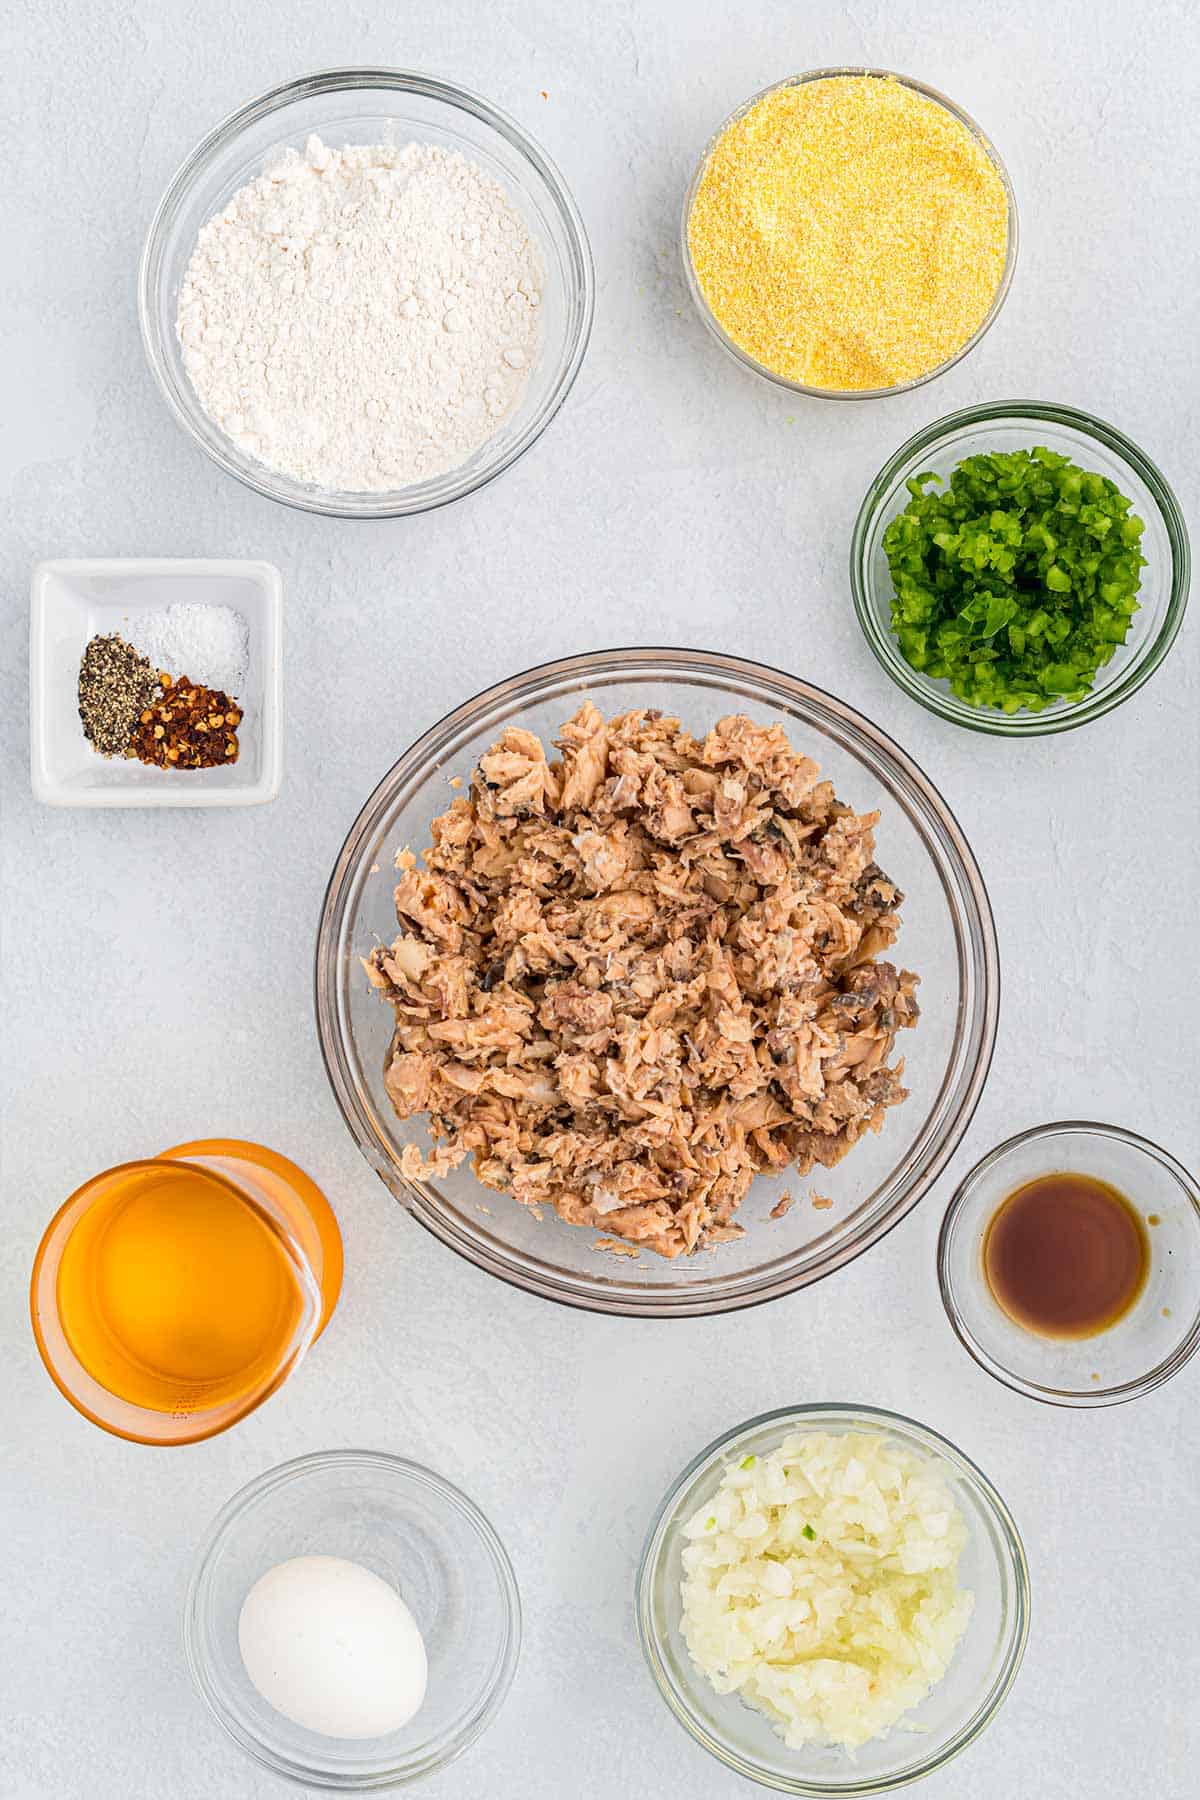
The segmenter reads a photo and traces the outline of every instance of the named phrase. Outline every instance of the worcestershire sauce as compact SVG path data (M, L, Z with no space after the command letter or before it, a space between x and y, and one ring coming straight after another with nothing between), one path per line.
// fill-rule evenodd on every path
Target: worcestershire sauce
M1014 1322L1037 1335L1061 1339L1086 1338L1108 1329L1127 1313L1142 1291L1149 1269L1149 1242L1141 1219L1120 1191L1093 1177L1060 1171L1038 1177L1013 1192L1001 1204L988 1225L983 1244L983 1270L994 1298Z

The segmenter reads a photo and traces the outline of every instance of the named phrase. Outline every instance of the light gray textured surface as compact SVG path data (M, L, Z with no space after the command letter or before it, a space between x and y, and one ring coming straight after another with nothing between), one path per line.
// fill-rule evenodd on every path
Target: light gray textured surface
M10 1088L4 1123L0 1792L9 1800L262 1800L289 1792L227 1745L191 1691L180 1651L180 1603L197 1538L232 1491L275 1461L324 1446L361 1443L415 1455L464 1484L494 1518L514 1557L527 1606L526 1654L506 1710L467 1759L426 1786L431 1800L613 1800L632 1794L710 1800L738 1789L667 1717L638 1658L629 1603L633 1565L650 1509L682 1462L729 1421L794 1398L860 1398L914 1413L952 1436L991 1473L1023 1525L1034 1578L1034 1632L1017 1690L969 1757L924 1787L929 1800L1088 1800L1097 1793L1182 1800L1200 1763L1197 1510L1199 1364L1140 1405L1090 1416L1039 1409L987 1380L956 1346L938 1303L932 1261L941 1208L970 1158L1021 1125L1073 1113L1127 1122L1197 1166L1196 930L1200 632L1196 618L1145 692L1086 732L1014 746L954 731L906 702L868 656L846 595L846 541L864 485L903 436L960 403L1020 394L1075 403L1116 421L1158 461L1196 521L1198 25L1190 2L833 5L525 4L333 7L305 0L186 7L47 0L4 21L9 107L0 347L5 376L2 472L5 1052ZM1005 988L998 1053L981 1108L948 1176L886 1243L818 1289L747 1315L663 1327L579 1317L489 1283L408 1224L353 1149L325 1085L310 1012L310 953L324 880L346 828L379 774L440 712L497 676L557 654L654 639L723 649L781 664L845 697L895 735L940 784L977 850L997 910ZM599 284L596 331L580 381L549 435L513 472L474 500L422 519L360 527L290 514L242 490L200 458L166 415L142 361L134 310L135 259L157 196L187 148L233 105L290 74L352 61L421 67L481 89L540 136L573 185L593 238ZM1005 313L980 349L941 382L897 401L844 408L789 399L733 367L689 314L673 251L678 202L700 144L729 106L788 70L844 62L892 65L941 87L985 123L1008 161L1022 210L1022 262ZM45 1379L27 1328L25 1280L44 1219L88 1173L175 1140L216 1132L259 1138L301 1159L331 1194L345 1232L348 1272L341 1310L307 1367L255 1417L221 1439L174 1454L123 1445L84 1424ZM25 690L28 570L39 556L88 554L267 556L285 573L287 764L281 799L259 812L88 815L36 808L28 795Z

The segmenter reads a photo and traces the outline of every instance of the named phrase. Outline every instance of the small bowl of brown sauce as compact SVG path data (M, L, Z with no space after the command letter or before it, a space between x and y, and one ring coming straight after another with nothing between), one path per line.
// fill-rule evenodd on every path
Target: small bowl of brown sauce
M947 1208L938 1246L939 1284L949 1320L962 1343L987 1372L1019 1392L1051 1404L1085 1407L1120 1403L1150 1391L1179 1370L1200 1344L1200 1184L1166 1150L1122 1128L1089 1122L1062 1121L1023 1132L992 1149L967 1175Z

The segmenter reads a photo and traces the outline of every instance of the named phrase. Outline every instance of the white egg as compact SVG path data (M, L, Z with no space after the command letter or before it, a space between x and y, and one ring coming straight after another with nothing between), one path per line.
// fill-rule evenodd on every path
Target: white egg
M408 1723L424 1701L428 1662L422 1635L406 1603L389 1583L356 1562L312 1554L277 1564L254 1584L242 1605L238 1628L239 1647L247 1675L264 1700L294 1723L327 1736L356 1739L384 1735Z

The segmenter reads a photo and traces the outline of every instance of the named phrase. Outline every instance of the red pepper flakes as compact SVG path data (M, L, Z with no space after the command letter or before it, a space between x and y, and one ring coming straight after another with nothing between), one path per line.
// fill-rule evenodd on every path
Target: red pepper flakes
M134 754L141 762L166 769L201 769L236 762L239 750L237 728L244 714L225 692L206 687L185 676L174 679L161 673L162 696L141 713L130 743Z

